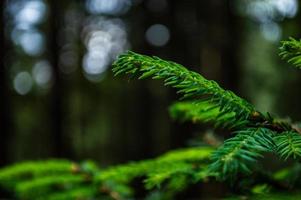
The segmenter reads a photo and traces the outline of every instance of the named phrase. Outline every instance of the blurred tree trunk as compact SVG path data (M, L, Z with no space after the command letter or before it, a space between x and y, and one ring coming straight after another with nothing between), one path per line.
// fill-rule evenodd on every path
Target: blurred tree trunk
M59 67L59 58L60 52L59 37L60 29L62 29L62 23L64 18L63 14L64 8L64 1L49 1L48 2L50 14L49 15L48 45L49 51L48 53L50 62L53 70L53 75L54 83L52 87L51 96L51 102L50 111L52 123L50 125L52 129L52 135L50 136L54 148L53 153L55 157L70 157L70 149L67 148L67 142L63 132L63 126L64 108L63 104L64 92L64 86Z
M123 119L121 123L123 127L118 131L120 131L119 135L120 139L126 141L126 144L121 141L117 144L125 144L120 146L121 156L122 152L126 151L125 156L122 155L122 160L138 160L152 156L153 156L153 151L152 147L154 147L153 141L152 124L154 116L152 112L154 104L152 104L153 99L150 90L149 82L150 81L146 80L138 83L136 81L126 85L126 90L124 102L125 102L122 109L126 116L122 116ZM138 10L137 10L129 17L132 23L135 19L136 23L133 23L131 29L136 31L132 31L129 35L133 49L141 53L149 54L146 41L145 42L144 37L145 31L149 25L150 21L150 15L146 14L147 10L143 6Z
M7 43L5 35L5 29L6 27L4 13L5 5L5 1L1 1L0 4L0 13L1 11L0 18L1 27L0 34L1 47L0 50L0 131L1 135L0 144L0 166L6 165L9 159L8 150L8 141L9 137L12 133L10 124L9 97L10 97L7 76L8 78L6 65L7 61L6 51L8 50L7 45Z
M239 18L234 15L231 6L231 0L222 1L216 0L210 1L199 1L197 6L199 15L199 20L201 39L202 43L201 50L201 62L203 70L202 71L207 78L217 80L224 88L235 91L239 88L237 86L238 78L237 55L239 40L240 38L238 30L239 24Z
M240 81L239 78L239 60L238 56L239 46L242 40L241 34L242 30L241 29L242 25L241 18L234 14L233 6L230 6L233 4L233 0L226 0L224 3L224 9L223 7L224 12L221 13L221 18L224 19L224 25L222 26L225 31L225 39L222 45L222 59L221 74L223 75L224 83L225 88L234 91L240 90L238 86Z

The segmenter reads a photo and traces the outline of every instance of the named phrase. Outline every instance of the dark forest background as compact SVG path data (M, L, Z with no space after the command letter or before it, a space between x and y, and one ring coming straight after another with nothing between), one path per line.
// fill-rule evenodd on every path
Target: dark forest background
M167 106L178 98L175 92L162 86L162 82L149 80L139 81L112 77L111 64L117 55L129 49L139 53L158 56L164 59L172 60L200 73L207 78L218 81L223 87L231 90L255 104L260 110L273 112L282 117L292 116L294 120L300 120L301 76L296 70L287 66L278 56L278 47L281 40L290 36L301 37L301 27L300 2L295 0L126 0L52 0L1 0L0 57L0 166L26 160L46 159L56 157L77 160L94 159L102 166L153 157L171 149L189 145L191 138L198 138L200 132L209 131L208 128L174 121L169 117Z

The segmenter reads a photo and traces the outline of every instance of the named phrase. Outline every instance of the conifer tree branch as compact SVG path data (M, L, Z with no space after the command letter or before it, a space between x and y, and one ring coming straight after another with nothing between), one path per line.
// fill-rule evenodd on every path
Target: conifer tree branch
M165 85L169 85L179 90L178 93L182 93L184 98L192 98L206 100L211 102L219 107L221 114L235 113L236 118L243 119L248 119L251 115L255 113L255 108L245 100L237 96L232 92L221 88L216 82L208 80L199 74L188 70L181 65L170 61L166 61L156 57L151 57L131 52L127 52L127 53L120 55L113 65L113 72L117 75L121 73L138 75L140 79L152 76L155 79L164 79Z
M265 127L277 132L281 132L292 129L291 125L286 123L277 123L269 114L265 115L256 110L252 105L243 99L237 96L232 92L221 88L216 82L208 80L196 72L190 71L181 65L170 61L166 61L159 58L142 55L130 51L119 56L117 60L113 64L113 71L115 75L124 74L130 74L134 76L138 76L140 79L149 77L153 77L153 79L163 79L166 85L168 85L178 89L178 93L182 93L184 98L192 98L199 106L203 110L199 117L196 117L195 113L191 115L190 111L186 110L184 116L188 118L190 117L197 118L213 122L216 125L232 129L238 127L242 127L248 123L252 127ZM206 106L205 113L202 106ZM229 119L226 123L225 119ZM218 115L213 114L218 112Z

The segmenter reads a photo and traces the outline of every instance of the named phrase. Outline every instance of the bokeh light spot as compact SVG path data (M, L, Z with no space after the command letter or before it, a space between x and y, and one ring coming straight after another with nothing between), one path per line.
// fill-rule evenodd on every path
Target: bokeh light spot
M23 6L19 12L17 13L16 18L15 17L17 23L36 24L40 23L44 18L45 16L46 10L46 6L44 2L43 1L33 0L34 1L29 1L25 2Z
M101 17L97 17L97 21L93 21L88 25L85 28L83 32L84 37L83 38L87 51L83 59L83 69L85 77L89 80L95 82L101 80L105 71L106 71L113 59L115 59L117 55L123 52L127 49L128 45L127 36L124 25L121 20L111 19Z
M94 52L90 52L84 56L84 71L88 74L94 75L102 73L106 70L108 65L108 61L107 56L105 51L92 51Z
M277 8L280 13L286 17L292 18L293 17L297 14L298 6L298 1L296 0L274 0L275 7Z
M93 14L105 14L118 15L126 13L129 9L131 5L131 1L129 0L87 0L86 5L88 11Z
M13 85L15 90L18 94L23 95L27 94L32 88L33 83L31 75L27 72L23 71L24 72L19 72L15 77L13 81Z
M261 24L260 28L264 38L269 41L274 42L278 42L280 40L282 33L281 27L276 23L272 22L267 23Z
M36 56L41 55L44 51L44 37L40 32L36 31L25 31L20 35L19 42L25 53L29 54L27 55Z
M48 88L52 78L52 72L51 67L48 61L44 60L37 62L33 67L32 73L33 77L33 78L37 84L39 86L43 88Z
M150 44L154 46L158 46L158 47L166 45L170 38L170 36L169 29L165 26L161 24L156 24L151 26L147 29L146 36L145 34L146 39Z
M254 0L249 3L248 2L246 13L252 18L257 21L262 23L266 23L272 21L280 21L284 19L286 17L292 18L293 17L297 14L298 8L298 1L296 0Z

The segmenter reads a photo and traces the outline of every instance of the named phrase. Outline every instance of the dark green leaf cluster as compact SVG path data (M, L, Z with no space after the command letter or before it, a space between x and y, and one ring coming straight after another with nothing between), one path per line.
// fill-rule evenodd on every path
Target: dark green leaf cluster
M280 56L284 59L285 59L290 63L294 65L299 68L301 68L301 40L297 40L293 38L288 38L290 39L282 42L282 46L280 48Z

